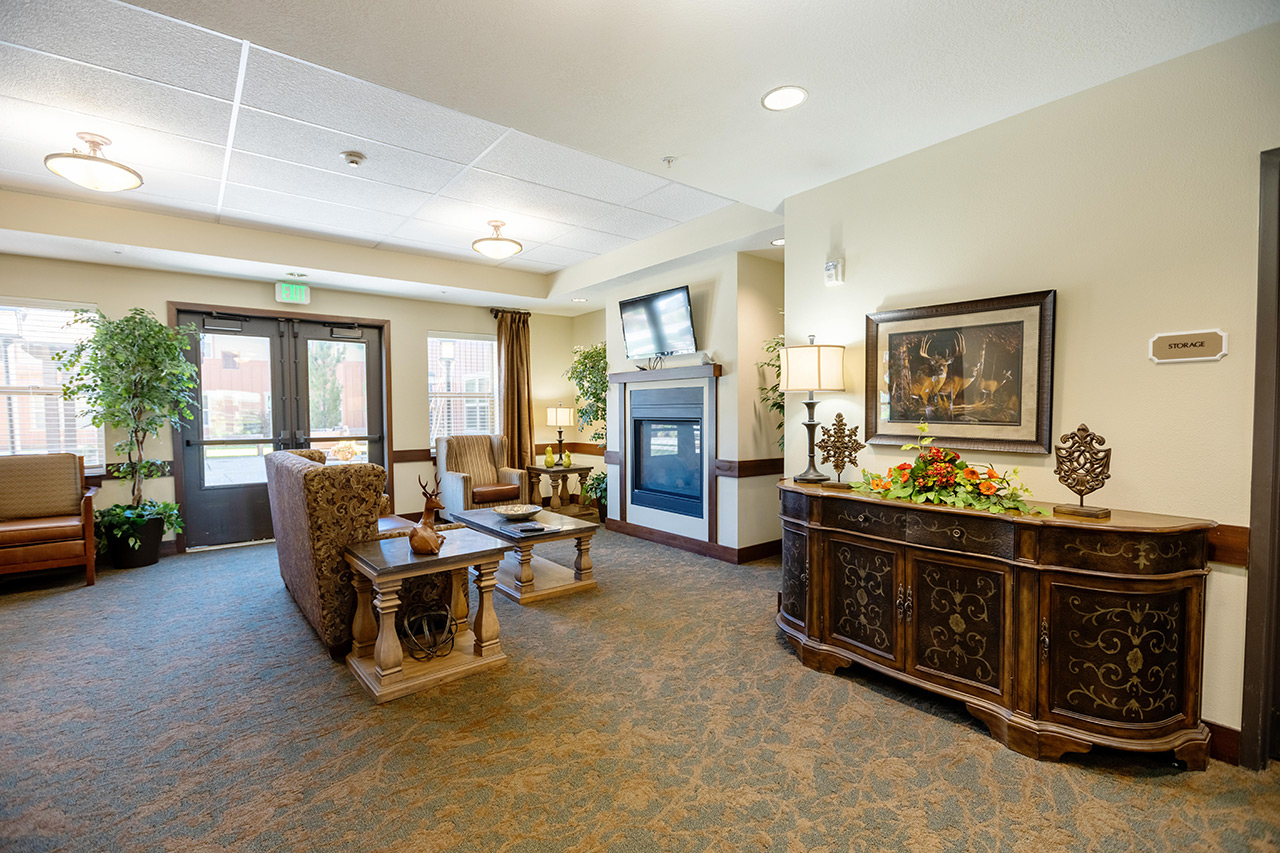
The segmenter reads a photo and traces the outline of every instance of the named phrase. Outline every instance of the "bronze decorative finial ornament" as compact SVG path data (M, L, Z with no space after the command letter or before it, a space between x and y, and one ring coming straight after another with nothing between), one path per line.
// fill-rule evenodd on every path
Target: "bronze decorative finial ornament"
M1054 507L1054 514L1100 519L1110 518L1112 512L1107 508L1085 506L1084 497L1100 489L1110 477L1111 448L1101 448L1105 441L1103 437L1091 431L1082 423L1075 432L1064 434L1060 439L1064 444L1054 446L1057 465L1054 470L1061 482L1080 497L1080 506L1060 505Z
M823 451L822 464L832 463L837 475L837 483L824 483L823 487L849 489L852 485L840 482L844 468L849 465L857 467L856 454L867 446L857 439L858 426L854 426L851 431L847 426L842 413L837 413L832 427L822 427L823 440L815 443L815 447Z

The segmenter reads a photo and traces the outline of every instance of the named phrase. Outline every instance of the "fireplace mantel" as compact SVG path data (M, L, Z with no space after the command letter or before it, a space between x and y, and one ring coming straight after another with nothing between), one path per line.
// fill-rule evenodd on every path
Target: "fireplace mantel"
M676 367L611 373L607 376L610 384L626 384L638 382L712 378L722 376L722 365L717 363Z

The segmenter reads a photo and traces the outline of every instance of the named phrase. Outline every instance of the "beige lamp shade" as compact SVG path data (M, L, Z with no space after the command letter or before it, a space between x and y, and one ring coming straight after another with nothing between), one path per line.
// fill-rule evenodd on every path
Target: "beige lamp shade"
M574 411L572 408L560 407L549 407L547 410L547 426L559 427L572 426L574 422Z
M804 391L845 391L843 363L844 359L844 346L810 344L784 347L780 351L780 390L785 392Z

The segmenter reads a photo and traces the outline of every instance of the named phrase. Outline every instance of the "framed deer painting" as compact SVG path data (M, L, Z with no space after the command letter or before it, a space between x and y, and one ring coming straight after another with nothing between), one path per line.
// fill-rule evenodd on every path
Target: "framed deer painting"
M867 441L871 444L900 444L914 441L918 436L915 426L926 421L931 431L946 447L1046 454L1050 452L1055 291L1042 291L973 301L887 311L867 315L866 339Z

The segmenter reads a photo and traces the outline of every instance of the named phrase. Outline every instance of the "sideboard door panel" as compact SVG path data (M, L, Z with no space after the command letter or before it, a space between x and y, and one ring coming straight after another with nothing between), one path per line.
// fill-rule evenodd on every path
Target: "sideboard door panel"
M829 635L826 641L896 669L903 667L901 624L898 613L905 591L902 567L903 553L900 547L856 536L832 534L828 541L826 558L831 588L827 623Z
M803 528L798 528L784 522L782 537L782 547L783 555L781 597L781 614L799 630L803 631L808 620L809 580L808 537Z
M1200 579L1141 585L1098 578L1080 579L1048 572L1042 577L1040 689L1041 719L1114 734L1118 729L1169 730L1184 728L1199 715L1192 692L1187 690L1189 625L1188 614L1194 612L1195 583ZM1197 649L1191 660L1200 658Z
M928 681L1011 706L1012 690L1011 674L1012 570L1000 563L906 549L908 586L914 592L906 620L907 640L907 673Z

